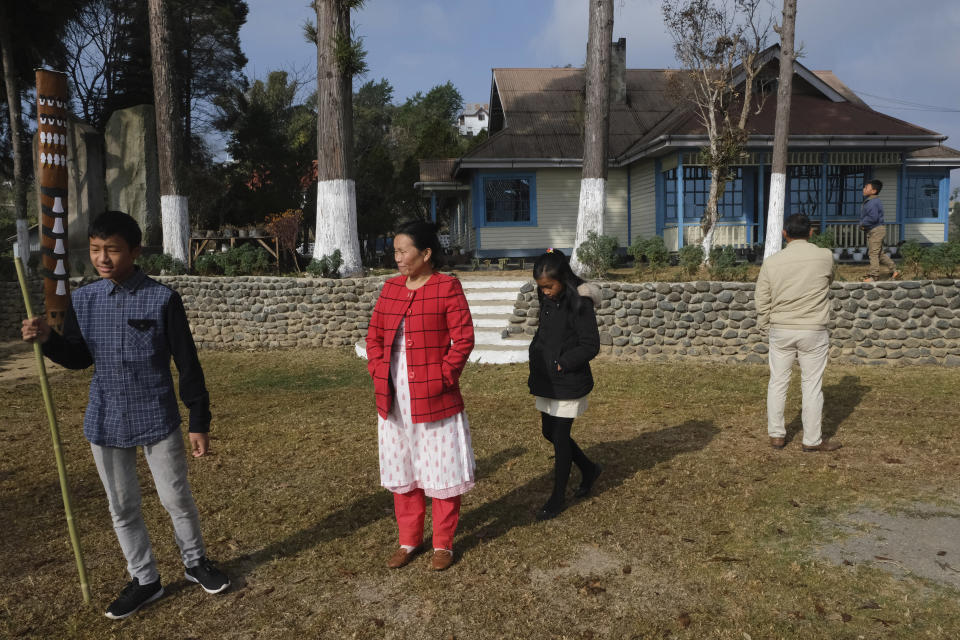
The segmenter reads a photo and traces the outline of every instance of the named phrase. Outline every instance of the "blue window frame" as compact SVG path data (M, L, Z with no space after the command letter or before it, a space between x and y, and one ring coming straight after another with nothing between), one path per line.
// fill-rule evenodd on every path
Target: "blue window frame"
M478 189L480 195L478 199L479 221L482 226L536 226L536 191L534 174L492 174L479 176Z
M810 217L819 216L820 192L820 183L822 171L821 165L791 165L787 167L788 190L788 214L803 213Z
M698 220L703 214L709 197L710 173L708 167L698 166L683 167L684 181L684 219L692 222ZM747 213L744 203L744 172L742 167L735 167L730 170L734 173L734 180L727 183L726 188L718 204L718 215L720 220L742 220ZM677 221L677 170L674 168L664 173L665 219L669 221Z
M906 174L905 218L910 220L923 219L940 219L940 202L941 198L940 187L944 176L933 174Z
M827 206L826 215L830 217L848 217L855 218L859 217L863 199L862 192L863 186L868 179L868 167L856 165L842 165L840 166L829 166L828 173Z

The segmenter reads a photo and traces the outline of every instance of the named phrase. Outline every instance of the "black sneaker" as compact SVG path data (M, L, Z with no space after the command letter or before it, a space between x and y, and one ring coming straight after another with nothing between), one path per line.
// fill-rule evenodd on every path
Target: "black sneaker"
M160 580L144 585L140 585L139 580L135 578L128 583L114 602L110 605L105 613L106 617L116 620L126 618L145 605L161 597L164 592Z
M185 576L189 581L197 583L208 593L213 594L219 593L230 587L230 581L224 573L215 567L215 565L205 557L202 557L196 566L186 568Z

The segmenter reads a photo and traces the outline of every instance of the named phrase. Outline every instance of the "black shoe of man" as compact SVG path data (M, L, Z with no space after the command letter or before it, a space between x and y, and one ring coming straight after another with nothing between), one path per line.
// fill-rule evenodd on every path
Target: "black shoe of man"
M114 620L118 620L128 617L145 605L160 598L164 592L160 580L143 585L139 583L138 579L134 578L124 588L119 595L107 609L105 616Z
M226 575L221 571L209 560L205 557L202 557L197 565L187 568L185 572L185 576L187 580L200 584L207 593L214 594L222 592L230 586L230 581Z

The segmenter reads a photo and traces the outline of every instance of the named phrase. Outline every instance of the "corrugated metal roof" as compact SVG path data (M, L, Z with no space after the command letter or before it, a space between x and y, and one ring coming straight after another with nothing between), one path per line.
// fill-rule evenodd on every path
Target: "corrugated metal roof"
M435 183L444 182L454 182L453 171L457 162L457 158L448 158L446 159L423 159L419 160L419 181Z

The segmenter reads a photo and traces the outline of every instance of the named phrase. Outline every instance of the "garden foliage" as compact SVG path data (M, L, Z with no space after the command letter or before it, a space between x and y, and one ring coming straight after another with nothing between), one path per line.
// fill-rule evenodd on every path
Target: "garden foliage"
M579 261L583 264L587 271L587 276L591 278L601 278L617 263L617 255L618 243L615 237L598 234L594 231L590 231L586 240L576 250L576 255Z

